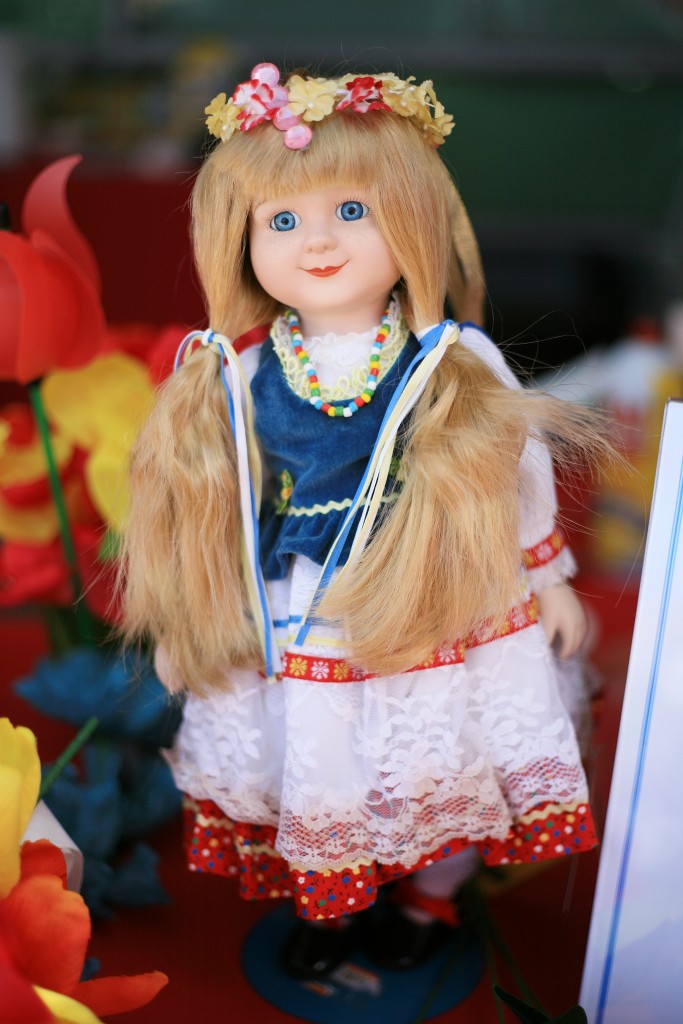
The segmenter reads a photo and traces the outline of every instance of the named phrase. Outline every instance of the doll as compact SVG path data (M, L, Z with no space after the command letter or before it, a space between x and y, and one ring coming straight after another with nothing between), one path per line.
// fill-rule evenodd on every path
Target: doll
M427 954L444 922L455 923L452 891L480 858L489 865L533 861L591 848L596 841L576 738L559 691L557 659L576 652L586 627L581 606L566 582L575 566L557 526L549 440L559 460L601 449L600 435L583 410L521 389L497 348L480 329L483 279L471 225L437 149L453 125L431 88L387 74L329 80L295 74L283 85L274 65L263 64L227 100L223 93L207 108L209 128L219 139L198 174L192 200L194 249L212 329L190 335L132 454L132 503L124 547L125 629L130 637L148 636L157 647L156 667L170 691L187 691L183 725L168 759L186 799L190 868L237 877L244 897L292 896L300 919L332 926L299 928L286 955L288 968L305 977L322 976L344 956L358 912L374 905L380 885L395 881L403 931L394 919L379 954L388 966L409 966ZM443 320L447 296L459 323Z

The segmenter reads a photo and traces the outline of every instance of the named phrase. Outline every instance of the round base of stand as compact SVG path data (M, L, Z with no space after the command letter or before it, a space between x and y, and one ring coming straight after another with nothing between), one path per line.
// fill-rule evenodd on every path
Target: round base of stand
M280 952L294 923L291 908L285 905L266 915L248 933L242 950L242 965L247 980L264 1000L294 1017L317 1024L375 1024L379 1021L390 1021L394 1024L413 1024L417 1020L428 1020L457 1006L476 988L484 969L484 954L478 939L466 928L457 929L448 943L424 964L406 971L389 971L376 967L362 952L357 952L325 979L309 982L296 980L285 973L280 964Z

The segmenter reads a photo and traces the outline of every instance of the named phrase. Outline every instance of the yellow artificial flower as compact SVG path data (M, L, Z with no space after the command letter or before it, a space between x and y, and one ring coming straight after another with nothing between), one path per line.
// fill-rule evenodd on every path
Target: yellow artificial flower
M438 101L435 102L434 115L431 122L427 127L432 141L434 141L436 145L440 145L452 131L454 127L454 120L452 115L446 114L443 105Z
M153 405L154 391L145 366L136 359L120 351L101 356L82 369L56 372L45 377L41 390L48 416L62 434L90 454L84 469L90 496L101 517L116 529L120 528L127 504L127 477L130 449L135 438Z
M86 366L78 369L57 371L46 376L41 386L41 393L48 417L61 434L83 449L90 451L113 438L134 438L151 410L154 394L146 367L138 360L122 352L113 352L99 356Z
M100 1018L95 1015L88 1007L68 996L52 991L44 989L39 986L33 986L35 993L48 1008L55 1018L55 1024L103 1024Z
M14 506L0 498L0 539L10 543L49 544L57 536L59 529L58 519L54 505L52 501L28 508Z
M8 718L0 718L0 898L6 897L20 879L20 842L37 803L41 775L35 735L25 727L13 727Z
M237 118L239 110L230 99L225 109L219 135L222 141L227 141L240 127L240 123Z
M411 83L414 82L414 75L405 80L399 78L392 72L383 72L373 76L376 80L380 80L384 88L389 91L400 92Z
M287 105L292 114L299 116L305 121L320 121L332 112L336 98L337 84L336 80L320 79L304 79L300 76L294 74L288 83L289 100Z
M227 111L227 97L225 92L220 92L205 109L204 113L208 115L205 122L210 133L220 138L224 118Z
M114 437L110 442L102 445L92 452L85 466L85 476L89 495L101 518L118 532L122 530L127 516L129 499L127 483L130 452L130 445L118 443Z
M37 432L34 438L22 444L10 441L11 425L0 415L0 485L5 486L24 484L43 478L47 475L47 463L44 449ZM58 469L64 469L72 455L72 446L68 439L59 435L52 434L50 439L53 453Z
M382 98L393 111L402 116L413 116L422 117L426 107L426 99L424 87L415 85L415 80L412 76L405 81L397 79L383 79Z

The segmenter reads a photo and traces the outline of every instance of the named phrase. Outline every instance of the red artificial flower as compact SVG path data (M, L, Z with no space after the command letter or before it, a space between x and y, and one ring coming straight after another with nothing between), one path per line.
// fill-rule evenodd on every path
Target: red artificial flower
M287 104L288 94L286 89L271 81L264 81L259 78L253 78L247 82L241 83L236 89L232 97L232 102L242 108L237 115L237 120L241 122L241 130L246 131L267 120L272 120L278 110Z
M0 409L0 430L5 434L4 441L0 448L0 498L13 508L34 508L52 500L45 453L30 406L26 403L12 402ZM69 442L53 434L51 440L55 459L62 484L66 484L76 469L73 449Z
M122 351L138 359L147 365L150 380L153 385L159 384L172 372L176 353L184 336L188 333L187 328L179 324L170 324L162 328L141 324L130 324L108 327L101 352Z
M62 853L47 840L35 843L22 843L22 872L20 880L0 904L0 982L8 979L12 987L10 992L0 983L0 1019L30 1024L54 1020L49 1012L39 1016L40 1008L30 1001L33 986L59 993L80 1002L97 1015L117 1014L140 1007L153 999L169 979L158 971L129 977L112 977L80 982L91 931L89 912L81 896L66 889L66 869ZM15 1000L18 1010L20 998L24 1000L24 1010L8 1017L8 998Z
M338 104L336 109L340 111L346 109L361 113L376 109L390 111L391 109L382 99L381 90L383 81L374 79L370 76L362 76L345 83L347 94Z
M104 329L104 316L101 304L99 274L93 253L72 219L66 200L66 184L71 171L81 158L74 155L55 162L38 175L27 192L21 213L25 236L0 231L0 378L28 384L56 367L73 368L87 362L98 348Z
M14 607L29 603L35 603L62 606L71 605L74 600L69 571L64 557L61 541L57 539L45 545L7 542L0 547L0 607Z
M0 1020L17 1024L54 1024L54 1018L48 1008L37 995L32 986L20 973L13 964L9 951L10 935L9 925L4 916L0 905Z

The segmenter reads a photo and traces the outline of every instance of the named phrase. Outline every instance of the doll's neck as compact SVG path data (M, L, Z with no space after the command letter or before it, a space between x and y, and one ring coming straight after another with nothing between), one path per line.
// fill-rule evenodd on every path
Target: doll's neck
M324 337L330 334L341 336L353 333L362 334L380 325L389 301L387 296L380 299L357 305L350 309L345 307L331 310L297 310L302 333L305 338L314 337Z

